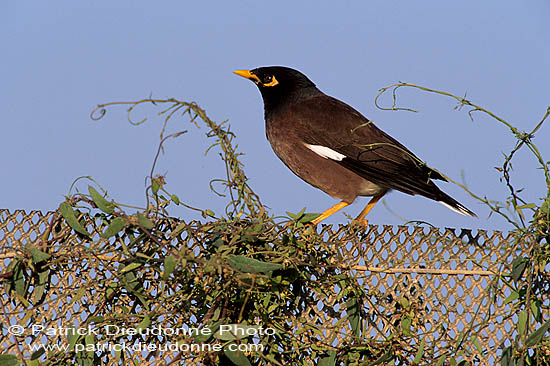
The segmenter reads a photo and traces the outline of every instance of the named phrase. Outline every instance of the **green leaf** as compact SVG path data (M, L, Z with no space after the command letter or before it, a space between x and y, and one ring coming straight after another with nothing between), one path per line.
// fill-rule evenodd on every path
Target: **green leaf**
M292 213L287 211L286 214L291 218L295 220L298 220L304 213L306 209L305 206L299 213L295 214Z
M37 303L41 300L47 286L50 272L48 268L44 271L39 273L38 276L38 280L36 284L35 285L33 293L33 300L36 304Z
M404 335L408 336L412 336L411 329L412 322L411 318L407 317L403 317L401 321L401 327Z
M252 366L250 362L247 358L241 351L237 350L233 351L232 349L231 351L227 345L225 348L224 346L224 353L231 361L234 365L239 366ZM234 347L238 346L236 344L232 343L231 343Z
M85 285L84 287L80 287L78 291L77 291L75 295L74 294L73 296L71 292L71 300L69 304L69 307L73 305L73 304L81 299L83 295L87 293L88 289Z
M95 335L93 334L88 334L84 336L84 342L85 346L92 345L96 344L95 343ZM92 351L86 351L87 353L87 358L89 359L93 359L94 352Z
M30 359L31 361L38 360L45 352L45 351L44 347L40 347L39 349L32 353ZM4 365L4 363L3 363L0 358L0 365Z
M505 305L519 298L519 293L517 291L513 291L504 301L503 305Z
M483 349L477 337L476 337L472 339L472 342L476 348L476 349L479 354L483 354Z
M157 179L153 179L152 184L152 193L156 196L160 188L160 185Z
M422 359L424 351L425 345L425 341L424 337L421 341L419 348L415 356L413 363L416 364L420 364L420 362Z
M261 273L273 271L281 268L283 266L281 264L265 262L239 255L231 255L228 261L230 266L237 270L247 273Z
M106 229L100 236L107 239L115 235L121 231L126 225L126 221L122 218L118 217L114 219Z
M372 366L385 363L393 359L394 357L391 349L384 354L375 361L372 363L368 365L371 366Z
M442 356L438 359L438 360L436 364L436 366L440 366L443 365L446 360L446 356L444 355Z
M220 314L221 314L221 310L220 307L216 307L216 310L215 308L214 313L211 319L215 321L219 320Z
M93 201L100 210L108 214L112 214L114 211L115 205L111 202L107 201L98 191L91 186L88 186L88 189Z
M110 297L115 291L118 287L118 284L109 284L106 289L105 294L106 298L110 298Z
M135 262L127 265L120 270L120 273L123 273L131 271L134 269L138 268L138 267L142 266L142 263L139 263Z
M122 283L124 287L128 290L132 292L138 289L140 285L139 281L136 277L131 271L132 270L142 265L139 263L132 263L128 265L121 269L120 273L123 274L123 279L124 281Z
M0 356L0 366L17 366L22 364L20 363L15 355L7 354L3 354L1 355Z
M194 332L192 336L196 344L197 343L206 343L212 338L215 333L219 328L219 327L222 322L218 321L219 322L211 323L209 327L208 325L197 332ZM204 331L208 329L209 331L207 332Z
M13 272L13 281L16 293L24 298L25 294L25 284L24 271L22 263L18 261L15 266Z
M114 353L115 355L115 363L113 364L120 364L121 359L122 361L122 352L123 348L121 346L120 348L116 348ZM122 364L126 364L124 361Z
M142 213L138 212L137 213L138 223L145 228L149 230L151 230L154 226L153 222L143 215Z
M327 356L320 358L318 365L319 366L335 366L336 364L336 352L334 351L328 351L328 356Z
M136 329L139 330L143 329L147 329L151 323L151 318L148 316L150 315L146 315L141 322L137 325Z
M528 259L523 257L518 257L513 260L512 265L512 278L517 282L522 276L525 270L528 263Z
M526 346L531 347L535 345L540 343L545 334L550 328L550 320L547 321L547 322L529 336L526 341Z
M175 270L176 263L175 258L173 255L168 255L164 260L164 270L162 276L164 280L167 280L172 272Z
M34 247L33 246L30 250L30 252L32 256L32 260L34 264L39 263L48 259L52 256L46 253L45 253Z
M89 237L89 234L77 219L76 215L72 208L68 202L64 202L60 204L59 209L62 215L72 229L81 234Z
M131 271L133 265L142 265L138 263L134 263L129 265L122 269L123 272L122 285L125 289L133 294L145 308L147 310L151 309L150 308L149 304L145 296L143 289L143 285L142 280L137 278ZM127 268L131 268L130 270L126 270ZM135 269L138 266L134 266Z
M82 336L77 334L76 329L71 325L69 325L68 330L67 340L69 341L67 349L69 351L73 351L75 345L82 337Z
M174 194L172 196L171 194L171 199L176 205L180 205L181 202L180 201L178 196Z
M518 331L520 336L522 336L524 334L526 327L528 316L527 311L523 310L525 311L521 311L518 315Z
M173 238L174 238L178 235L186 228L188 224L186 222L182 222L170 233L170 237Z
M351 329L353 333L356 337L360 337L361 327L360 306L358 301L354 298L350 298L346 303L347 309L348 319L350 323Z
M535 319L540 322L542 321L541 316L542 315L540 307L541 307L541 302L537 299L533 300L531 300L530 307L532 313Z
M513 353L513 350L511 346L508 346L503 352L500 359L501 363L501 366L509 366L513 365L513 361L512 357Z
M300 217L299 222L302 223L306 223L310 222L315 219L321 215L320 213L307 213Z
M207 210L203 210L201 213L201 214L204 218L209 217L215 217L215 213L212 210L208 209Z

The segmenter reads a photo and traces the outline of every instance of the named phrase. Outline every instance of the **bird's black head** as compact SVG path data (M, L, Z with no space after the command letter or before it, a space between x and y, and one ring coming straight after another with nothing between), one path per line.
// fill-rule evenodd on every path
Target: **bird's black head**
M267 67L261 67L250 70L240 70L233 72L252 81L257 85L262 95L264 102L265 112L269 113L283 105L294 102L303 98L319 93L319 91L315 86L315 84L299 71L287 67L277 66L271 66Z

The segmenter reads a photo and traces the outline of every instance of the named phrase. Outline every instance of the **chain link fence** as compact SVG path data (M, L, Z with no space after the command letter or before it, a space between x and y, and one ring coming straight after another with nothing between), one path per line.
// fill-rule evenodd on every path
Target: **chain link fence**
M189 297L199 283L214 290L224 278L247 283L247 273L254 279L244 292L244 302L266 303L266 315L256 314L258 325L279 313L270 309L269 293L260 293L262 277L253 277L254 272L267 274L267 269L236 274L234 268L212 258L223 249L219 238L230 244L232 238L211 231L212 224L186 223L174 218L153 219L156 228L162 228L163 238L140 242L137 247L132 245L140 238L139 234L106 238L96 233L88 237L76 233L55 213L0 210L0 273L2 277L0 349L22 360L91 360L92 364L137 364L141 366L161 364L210 364L212 349L170 348L135 348L136 344L146 342L157 344L219 344L232 340L187 332L174 334L173 329L198 329L223 318L227 303L216 308L217 294L201 315L196 313L200 296ZM399 226L369 226L359 231L355 226L320 226L314 251L330 253L322 273L329 273L329 267L355 279L367 294L350 305L349 298L342 296L347 282L339 282L334 271L334 282L314 288L314 294L301 304L299 317L290 312L284 321L287 329L277 329L278 333L287 332L296 348L309 347L339 350L362 347L364 354L372 353L375 342L400 344L406 359L412 360L422 350L423 358L438 361L450 350L469 364L490 365L498 363L501 352L518 336L518 314L510 300L512 263L515 257L529 254L534 239L495 231ZM171 329L169 333L120 334L122 329L147 329L159 324ZM248 345L275 342L276 336L269 334L257 337ZM529 328L534 329L550 318L547 311L537 319L530 319ZM84 225L93 233L99 219L88 218ZM326 353L313 351L309 353L310 362L321 359ZM100 351L91 344L125 344L120 348L104 346ZM243 348L243 355L262 354L262 349L248 350ZM170 269L177 267L178 280L170 280ZM270 239L264 236L261 245L269 246ZM177 258L176 265L166 261L166 257ZM317 266L306 258L300 258L309 266ZM238 320L248 308L242 304ZM550 301L547 297L542 307L548 309ZM264 360L265 364L277 362L276 358ZM91 325L102 328L101 332L91 329ZM75 335L76 329L89 329ZM115 333L105 331L108 324Z

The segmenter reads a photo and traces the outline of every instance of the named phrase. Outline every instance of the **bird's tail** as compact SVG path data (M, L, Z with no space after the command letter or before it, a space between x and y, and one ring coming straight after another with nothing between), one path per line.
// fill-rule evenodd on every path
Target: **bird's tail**
M456 212L465 216L477 217L477 215L473 212L457 201L448 195L443 192L442 191L440 195L437 199L438 202L450 209Z

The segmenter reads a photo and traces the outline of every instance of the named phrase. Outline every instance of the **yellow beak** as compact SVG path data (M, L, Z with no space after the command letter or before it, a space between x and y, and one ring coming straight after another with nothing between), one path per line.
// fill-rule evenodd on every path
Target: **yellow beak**
M233 72L235 73L235 74L253 81L259 83L260 81L260 79L254 74L249 70L237 70Z

